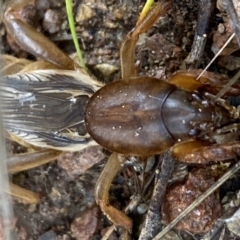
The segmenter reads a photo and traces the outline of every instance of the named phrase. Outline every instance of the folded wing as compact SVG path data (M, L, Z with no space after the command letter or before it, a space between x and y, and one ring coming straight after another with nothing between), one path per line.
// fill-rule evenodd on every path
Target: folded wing
M78 72L62 70L40 70L29 73L10 75L3 77L0 82L1 92L1 100L3 107L2 111L4 126L13 140L20 139L27 143L35 146L74 151L79 150L88 146L97 144L91 138L85 129L84 116L85 105L92 94L103 85L87 75Z

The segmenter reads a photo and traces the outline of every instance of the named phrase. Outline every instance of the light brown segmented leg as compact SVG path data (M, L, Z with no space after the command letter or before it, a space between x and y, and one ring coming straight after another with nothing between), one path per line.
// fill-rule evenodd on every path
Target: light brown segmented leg
M8 172L12 173L16 173L25 170L40 166L51 161L55 160L57 157L61 152L60 151L50 150L44 150L34 153L18 154L7 158L7 162ZM10 183L10 190L9 194L13 196L26 203L37 203L41 200L39 194L33 192L22 188L12 183Z
M190 163L205 164L211 162L220 161L237 158L240 154L240 142L235 142L223 144L217 144L210 146L204 145L203 142L199 141L188 141L190 142L186 142L178 144L173 147L173 155L180 161Z
M121 169L121 164L122 164L119 160L118 155L117 153L113 153L109 158L96 184L95 193L96 201L99 205L101 209L114 224L118 226L121 226L130 231L132 227L132 220L123 213L109 204L109 191L111 184L113 180Z
M137 24L133 30L127 34L121 45L120 51L121 69L122 79L127 80L132 77L136 77L137 73L136 74L135 61L135 50L136 44L139 38L139 35L149 30L159 18L160 16L164 16L168 11L169 10L171 5L170 1L161 1L152 9L148 12L147 13L146 11L144 16L140 15L140 16L142 20L138 21Z
M35 3L33 0L13 0L8 3L6 7L4 12L4 16L3 20L8 30L14 38L14 39L19 46L26 51L57 66L62 69L66 69L73 70L77 68L77 65L63 52L53 43L48 39L40 33L38 32L32 27L18 18L22 9L26 7L33 8Z

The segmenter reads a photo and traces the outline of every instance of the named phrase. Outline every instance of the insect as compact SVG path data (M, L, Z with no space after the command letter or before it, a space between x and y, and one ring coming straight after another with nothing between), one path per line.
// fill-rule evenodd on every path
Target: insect
M137 77L134 61L134 51L139 35L147 31L160 16L165 14L170 7L170 2L160 2L147 16L138 22L136 26L124 39L120 50L122 74L122 79L104 86L91 78L84 73L71 71L42 70L24 74L5 76L1 82L4 111L3 109L5 127L12 138L20 138L26 142L39 147L74 151L98 143L113 152L108 161L96 184L96 200L102 210L114 224L121 226L130 231L132 227L131 219L108 203L108 192L113 179L121 168L122 162L119 154L143 156L158 154L173 146L173 154L181 160L188 160L197 157L197 162L202 162L205 157L209 160L216 159L221 160L234 157L238 154L233 147L237 142L218 144L218 137L231 132L236 125L232 125L238 118L238 110L221 99L216 101L214 94L225 85L209 77L202 77L197 81L195 72L176 73L167 83L152 77ZM54 51L43 57L59 67L72 70L79 68L65 55L66 61L59 61L58 56L59 50ZM32 29L13 19L5 23L15 31L19 28L26 33L31 33ZM36 39L44 39L36 34L35 41L26 37L29 42L34 41L26 48L33 53L35 48L40 49L39 56L44 52ZM229 94L240 94L240 89L234 87L230 89ZM212 153L212 158L202 156L208 147L208 153ZM55 48L51 44L50 49Z
M85 111L85 120L87 130L91 137L102 146L114 152L108 161L96 185L96 200L100 207L114 224L123 226L129 231L132 226L131 220L109 204L108 195L110 184L121 168L122 163L122 159L119 154L139 156L147 156L159 154L173 146L173 153L179 160L203 163L207 158L207 161L222 160L236 156L233 148L229 151L226 149L236 143L221 145L217 145L220 139L226 132L230 132L234 127L233 123L239 118L238 110L223 100L215 100L214 95L219 87L223 87L222 83L218 82L216 87L215 79L202 77L197 81L193 72L186 73L178 73L166 82L150 77L138 77L134 69L134 49L139 33L146 30L145 26L150 26L150 23L154 17L154 10L162 14L168 9L169 5L158 5L148 16L145 20L129 33L123 43L121 50L122 63L125 63L123 54L128 49L131 66L122 64L122 79L107 85L98 90L88 101ZM128 45L130 41L133 47L129 50ZM238 88L231 90L239 92ZM207 145L211 147L207 149Z

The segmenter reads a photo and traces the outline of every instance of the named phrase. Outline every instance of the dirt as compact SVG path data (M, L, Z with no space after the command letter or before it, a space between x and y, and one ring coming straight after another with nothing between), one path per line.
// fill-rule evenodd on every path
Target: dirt
M64 166L59 162L55 161L49 164L11 176L13 182L20 186L41 194L41 203L36 205L28 205L21 203L16 199L12 200L14 208L15 220L12 234L18 239L37 239L42 240L59 239L100 239L111 224L96 206L94 195L95 183L110 153L105 153L99 158L100 162L84 172L76 172L71 165L71 161L76 161L72 156ZM122 1L108 0L76 0L73 5L76 19L76 29L87 66L92 75L102 82L107 83L120 78L119 48L123 38L135 25L139 14L145 1L141 0ZM177 1L173 0L172 9L166 16L156 23L137 47L136 54L139 75L147 75L167 79L175 72L183 67L182 63L191 50L197 21L198 9L198 1L187 0ZM37 30L42 32L68 54L72 54L74 50L67 22L64 1L55 1L40 1L36 6L34 14L30 11L27 15L30 23L34 24ZM126 183L134 178L134 172L131 168L126 170L114 181L110 199L121 209L135 191ZM205 67L214 54L210 51L213 40L213 34L222 19L216 8L210 23L210 34L208 35L206 47L202 57L198 64L200 69ZM0 26L4 53L26 58L33 59L35 58L18 48L7 35L4 25ZM212 65L211 70L231 75L235 72L220 67L217 62ZM19 153L25 150L14 143L8 142L8 152ZM202 235L187 234L186 232L182 234L183 239L199 239ZM119 239L121 230L112 234L109 239ZM132 215L137 223L143 217L136 214ZM134 232L133 239L137 239L138 232ZM150 197L150 193L147 194L146 203ZM228 232L225 239L232 235ZM87 153L91 155L96 153Z

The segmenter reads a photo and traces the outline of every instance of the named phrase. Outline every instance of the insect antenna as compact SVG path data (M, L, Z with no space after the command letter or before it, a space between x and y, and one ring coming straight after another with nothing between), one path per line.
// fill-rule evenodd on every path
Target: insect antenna
M214 57L202 72L197 78L197 80L201 77L208 68L215 60L229 43L234 37L236 37L240 48L240 24L237 12L236 11L235 7L232 1L228 0L223 0L223 6L225 10L226 11L232 26L234 33L231 35L227 41ZM223 96L229 89L237 80L240 76L240 70L225 86L215 97L215 101Z
M197 78L196 80L199 80L206 71L210 66L222 52L225 48L231 41L235 36L235 33L233 33L229 38L227 41L217 53L210 62L204 69Z

